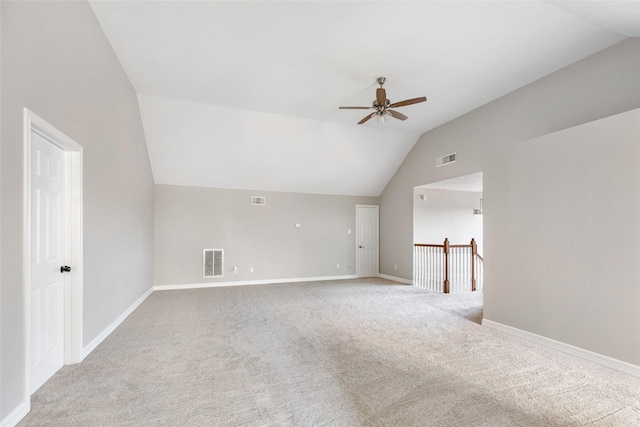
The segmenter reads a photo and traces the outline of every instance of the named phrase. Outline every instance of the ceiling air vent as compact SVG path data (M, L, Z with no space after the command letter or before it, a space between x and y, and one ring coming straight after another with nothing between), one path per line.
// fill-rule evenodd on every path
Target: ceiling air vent
M266 204L266 199L265 197L253 196L251 198L251 205L257 205L262 206Z
M452 153L452 154L447 155L436 159L436 167L439 167L456 162L456 153Z
M203 249L203 278L223 277L223 249Z

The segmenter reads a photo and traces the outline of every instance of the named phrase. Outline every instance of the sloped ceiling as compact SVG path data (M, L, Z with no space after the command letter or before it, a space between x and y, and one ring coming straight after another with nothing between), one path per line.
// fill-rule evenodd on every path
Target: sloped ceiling
M531 82L633 35L640 20L640 2L591 2L591 9L540 1L310 2L232 1L90 1L91 6L139 96L139 102L155 183L227 188L378 196L421 134ZM386 92L391 102L426 95L428 102L399 109L409 120L355 125L368 111L338 110L341 105L369 106L375 97L376 77L387 76ZM634 19L621 18L593 19L593 3L609 11L604 3L621 3L624 15L631 13Z

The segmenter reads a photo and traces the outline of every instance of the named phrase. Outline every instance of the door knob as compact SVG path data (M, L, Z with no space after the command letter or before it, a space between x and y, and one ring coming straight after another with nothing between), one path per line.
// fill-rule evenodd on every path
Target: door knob
M62 273L71 271L71 267L69 266L61 266L60 268L60 272Z
M361 248L361 249L365 247L361 245L358 247Z

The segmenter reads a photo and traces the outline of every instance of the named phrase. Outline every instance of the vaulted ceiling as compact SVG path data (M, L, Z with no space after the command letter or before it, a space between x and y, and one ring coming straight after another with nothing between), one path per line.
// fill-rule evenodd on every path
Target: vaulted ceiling
M378 196L421 134L531 82L631 36L640 37L640 1L425 1L421 2L317 1L89 1L137 94L154 178L158 184L354 195ZM364 110L337 110L342 105L370 106L375 97L376 77L386 76L387 97L393 102L426 95L428 102L397 109L410 119L355 124L368 113Z

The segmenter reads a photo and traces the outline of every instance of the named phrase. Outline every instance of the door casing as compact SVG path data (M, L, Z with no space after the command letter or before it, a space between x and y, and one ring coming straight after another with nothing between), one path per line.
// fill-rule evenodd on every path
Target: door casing
M377 276L379 273L379 205L356 205L356 243L355 247L356 253L356 277L366 277L362 275L362 270L359 245L361 229L360 224L360 217L359 212L360 208L375 208L376 212L376 218L377 220L375 225L376 243L376 254L377 258L376 265L376 270L373 277Z
M23 195L23 347L24 360L23 367L23 404L30 410L30 326L31 312L30 295L31 211L31 136L34 132L65 152L65 175L66 179L65 210L65 264L72 266L72 271L64 276L64 365L82 362L83 278L83 207L83 179L82 175L83 147L28 109L23 109L23 154L24 158Z

